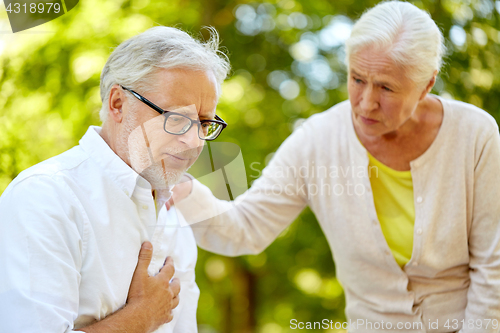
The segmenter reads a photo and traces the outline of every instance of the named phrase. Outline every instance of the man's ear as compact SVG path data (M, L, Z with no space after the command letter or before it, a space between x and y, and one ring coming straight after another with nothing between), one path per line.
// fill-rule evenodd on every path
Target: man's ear
M435 70L431 79L430 79L420 97L420 100L423 100L426 96L432 89L436 81L436 79L438 72L439 71Z
M123 119L122 109L124 101L124 92L119 85L116 84L111 88L109 96L108 105L108 111L110 119L117 123L121 123Z

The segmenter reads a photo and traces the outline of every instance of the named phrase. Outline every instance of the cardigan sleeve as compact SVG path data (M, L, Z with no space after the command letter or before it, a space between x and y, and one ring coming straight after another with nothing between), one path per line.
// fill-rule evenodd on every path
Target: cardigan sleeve
M498 332L498 325L495 330L490 320L497 319L500 323L500 206L499 202L500 194L500 137L498 133L498 128L495 123L495 129L484 144L482 149L478 149L474 174L473 213L471 227L469 234L469 250L470 284L467 297L467 305L465 313L465 321L461 333L477 332L479 320L484 325L489 322L489 328L483 326L481 332Z
M303 157L304 151L309 151L308 146L307 133L303 124L289 136L277 151L259 178L252 184L251 188L231 202L215 198L209 188L194 179L192 193L176 205L192 228L198 245L205 250L229 256L260 253L294 220L307 204L307 189L305 177L301 177L306 171L308 159Z

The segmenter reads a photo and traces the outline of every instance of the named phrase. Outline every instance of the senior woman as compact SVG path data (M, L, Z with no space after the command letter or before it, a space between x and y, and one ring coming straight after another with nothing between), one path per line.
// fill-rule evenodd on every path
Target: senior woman
M338 278L345 290L349 332L379 332L399 330L410 332L498 332L500 315L500 205L496 202L500 196L500 138L495 120L483 110L465 103L449 100L429 94L434 84L444 50L442 34L428 14L409 3L393 1L382 3L367 11L354 26L346 45L349 100L311 117L283 143L260 177L245 194L236 199L236 204L215 199L208 188L194 180L176 188L178 199L189 193L185 200L175 203L189 222L200 222L193 229L198 243L202 248L225 255L260 253L309 205L317 217L332 250Z

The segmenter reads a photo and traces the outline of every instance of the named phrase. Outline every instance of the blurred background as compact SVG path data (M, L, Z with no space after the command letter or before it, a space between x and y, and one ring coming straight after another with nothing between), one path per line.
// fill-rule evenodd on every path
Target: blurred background
M224 84L218 112L230 125L219 140L236 143L241 147L247 170L247 180L250 185L283 140L306 118L347 98L343 45L355 20L367 9L379 2L368 0L280 0L265 2L206 0L83 0L69 13L46 24L15 34L11 33L4 5L0 7L0 194L20 171L75 146L90 125L100 125L99 74L113 48L126 39L156 25L176 26L203 40L209 36L202 26L213 26L219 31L222 43L232 63L232 74ZM197 268L197 281L201 290L198 318L201 333L255 332L270 333L289 332L291 318L302 322L327 320L345 321L343 291L335 276L335 268L328 245L313 214L307 209L263 254L228 259L200 250ZM412 3L428 11L444 33L449 53L433 93L474 104L486 110L499 120L500 114L500 1L484 0L425 0Z

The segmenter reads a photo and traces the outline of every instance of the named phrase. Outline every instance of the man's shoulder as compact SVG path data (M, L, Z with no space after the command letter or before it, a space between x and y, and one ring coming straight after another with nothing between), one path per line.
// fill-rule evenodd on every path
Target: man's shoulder
M5 194L14 188L25 187L27 184L32 189L31 187L42 182L54 185L60 184L64 182L64 179L68 180L72 178L73 174L77 168L88 161L90 157L78 146L76 146L60 154L39 163L21 172L8 186L4 193Z
M84 219L84 215L81 204L74 191L72 184L77 177L78 173L73 171L88 160L78 146L61 154L44 161L29 168L20 173L9 185L0 197L0 215L17 227L29 230L33 234L39 234L40 228L48 228L53 231L60 230L72 233L76 230L81 233Z

